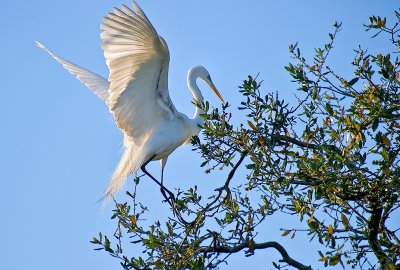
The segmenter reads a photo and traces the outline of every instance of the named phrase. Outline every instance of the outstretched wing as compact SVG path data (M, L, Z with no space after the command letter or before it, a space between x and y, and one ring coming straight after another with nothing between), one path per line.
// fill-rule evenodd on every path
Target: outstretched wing
M62 64L65 69L66 69L72 74L81 82L91 90L101 99L105 101L108 106L108 96L109 82L104 78L79 66L72 63L55 54L50 51L43 45L39 42L35 40L35 45L42 49L48 53L57 61Z
M148 134L153 124L160 120L170 119L174 118L177 112L169 97L168 88L168 76L169 54L168 48L164 40L158 34L146 16L137 4L133 2L135 12L123 4L121 9L114 8L114 12L105 17L102 25L101 44L110 71L109 78L110 83L108 101L118 127L127 135L133 138L136 144L141 144L141 140Z

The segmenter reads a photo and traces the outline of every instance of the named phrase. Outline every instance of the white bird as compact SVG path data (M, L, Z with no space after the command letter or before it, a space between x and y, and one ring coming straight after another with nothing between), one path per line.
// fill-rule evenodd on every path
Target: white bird
M109 71L109 76L108 80L98 75L68 61L52 53L44 46L36 41L36 45L46 51L80 81L96 94L100 99L104 100L114 117L116 123L124 135L124 151L105 192L103 199L107 201L120 189L131 173L135 173L140 169L160 185L162 193L166 199L165 190L173 197L172 193L167 189L163 187L163 171L169 155L179 146L190 141L191 137L199 133L203 121L200 115L203 111L197 105L193 119L177 111L169 96L168 83L169 51L166 43L162 37L158 35L155 29L139 6L133 1L134 11L123 4L121 9L115 8L108 16L103 18L104 22L101 26L101 44ZM213 83L207 70L201 66L193 66L187 73L187 84L193 96L195 102L202 102L203 97L195 81L200 78L211 87L220 100L224 103L223 99ZM161 183L144 169L148 163L154 160L160 160L161 166Z

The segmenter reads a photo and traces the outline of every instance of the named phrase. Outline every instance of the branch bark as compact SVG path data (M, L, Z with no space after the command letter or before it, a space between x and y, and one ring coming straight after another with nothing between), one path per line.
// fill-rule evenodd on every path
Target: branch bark
M273 248L277 250L281 254L282 258L279 262L283 262L293 267L302 270L312 270L311 266L306 266L294 259L290 257L288 253L284 247L277 242L273 241L261 243L254 243L254 250L261 249ZM249 248L250 241L247 240L238 245L234 246L213 246L207 247L202 249L201 252L206 252L206 253L210 252L227 253L236 253L244 249Z
M373 205L370 218L369 217L368 224L369 233L368 236L368 241L372 250L377 258L379 262L382 266L383 267L388 264L394 264L391 261L382 249L380 242L378 239L378 234L380 230L380 226L382 217L383 207L377 202L372 202Z

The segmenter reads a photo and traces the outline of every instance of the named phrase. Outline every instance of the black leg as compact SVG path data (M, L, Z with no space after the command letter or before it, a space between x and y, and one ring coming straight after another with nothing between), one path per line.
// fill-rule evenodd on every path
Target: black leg
M153 160L153 158L157 155L153 155L150 159L145 162L141 167L141 170L154 181L160 186L160 188L161 192L165 199L165 201L166 201L172 205L174 203L175 197L173 193L163 186L163 173L162 171L161 178L161 183L156 179L149 173L147 171L145 167L146 167L149 162ZM169 196L169 197L167 196L165 192L167 192Z

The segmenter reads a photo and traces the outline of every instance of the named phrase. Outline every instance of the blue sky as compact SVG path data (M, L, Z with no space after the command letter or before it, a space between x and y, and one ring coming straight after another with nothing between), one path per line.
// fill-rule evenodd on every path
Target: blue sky
M100 24L103 16L122 3L130 5L129 1L84 1L72 0L64 1L39 0L35 1L8 1L2 4L3 13L0 20L2 26L1 61L2 125L0 140L1 222L0 269L119 269L118 262L105 253L93 251L89 240L100 231L111 235L115 228L114 222L109 220L111 205L103 209L97 202L101 197L120 155L122 137L105 105L49 56L33 45L33 40L39 40L51 50L69 60L106 77L108 73L99 43ZM157 30L167 41L171 55L170 70L170 94L178 110L191 116L194 110L185 80L187 71L191 66L201 64L209 70L217 87L225 99L235 106L241 101L236 88L247 75L260 73L266 91L278 90L285 97L292 98L295 88L283 67L289 62L288 44L298 42L304 54L310 56L314 49L325 42L335 20L344 22L329 65L351 77L352 50L360 44L370 48L372 53L385 47L381 39L370 40L371 33L364 33L362 24L368 22L368 15L391 16L394 9L398 8L398 1L385 1L384 5L376 1L238 1L167 1L143 0L138 2ZM201 160L188 146L174 152L168 161L165 172L166 185L172 189L179 187L184 188L197 184L201 190L218 185L222 178L205 175L199 165ZM281 239L279 229L284 221L278 219L266 224L270 233L268 240L278 240L284 244L292 256L307 264L316 264L318 246L297 240ZM161 203L162 198L157 187L149 180L140 184L140 199L148 205L154 218L165 215L168 207ZM257 269L269 269L276 252L267 249L256 256L245 258L243 253L232 256L230 266L223 269L242 269L250 263ZM202 85L204 96L213 104L219 104L218 100ZM149 171L158 172L158 162L149 167ZM119 200L126 199L121 191Z

